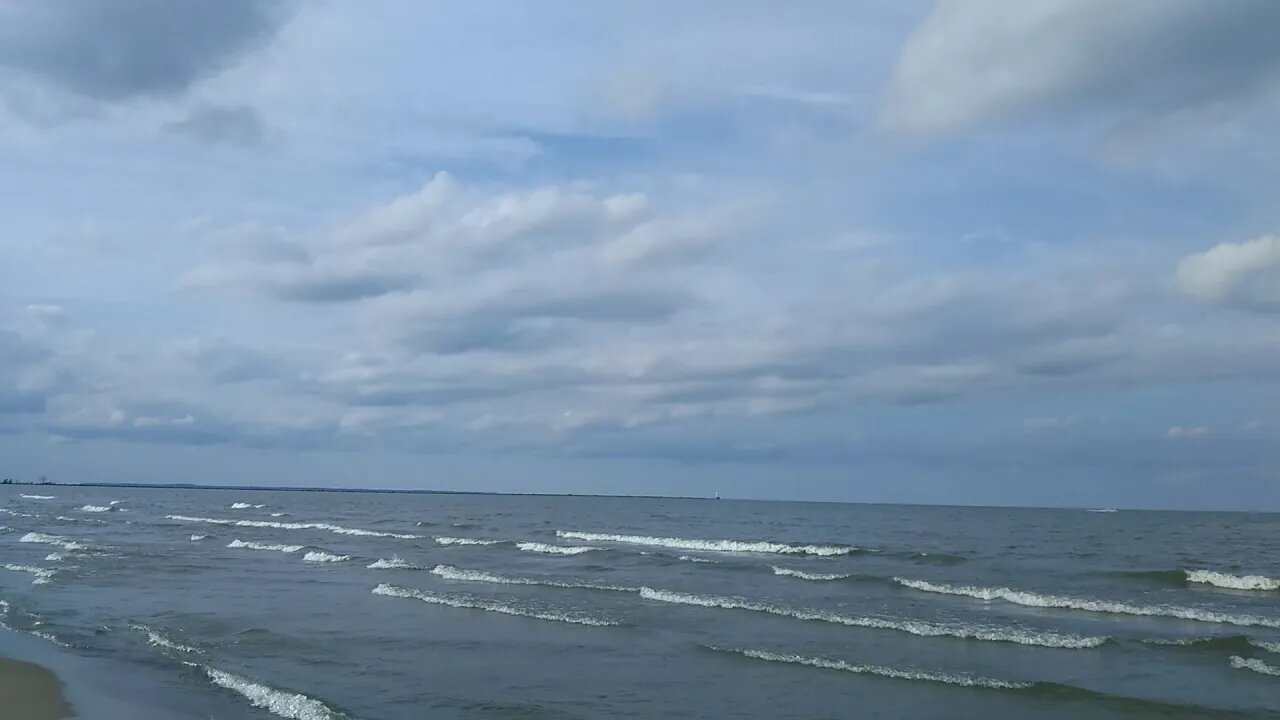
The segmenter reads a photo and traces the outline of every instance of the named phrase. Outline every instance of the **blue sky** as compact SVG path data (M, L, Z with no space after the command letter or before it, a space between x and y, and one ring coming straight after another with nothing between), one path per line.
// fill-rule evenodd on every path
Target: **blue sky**
M1280 146L1273 131L1280 119L1280 6L1269 0L1087 0L902 2L884 8L849 2L619 3L188 2L0 2L0 474L20 478L668 494L925 503L1280 509Z

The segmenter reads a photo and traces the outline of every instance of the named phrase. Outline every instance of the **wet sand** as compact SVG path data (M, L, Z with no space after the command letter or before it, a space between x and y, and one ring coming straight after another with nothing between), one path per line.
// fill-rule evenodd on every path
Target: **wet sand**
M40 666L0 657L0 707L6 720L61 720L71 716L71 708L62 695L61 683L53 673Z

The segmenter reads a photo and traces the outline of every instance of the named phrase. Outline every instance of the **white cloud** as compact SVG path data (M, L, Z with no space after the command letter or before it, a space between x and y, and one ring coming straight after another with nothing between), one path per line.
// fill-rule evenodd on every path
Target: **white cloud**
M1207 437L1212 434L1212 429L1204 426L1191 426L1187 427L1181 426L1175 426L1169 428L1166 433L1167 437L1174 439L1199 439Z
M1264 236L1241 243L1222 243L1204 252L1187 256L1177 265L1177 283L1183 292L1202 301L1261 312L1280 312L1280 236Z

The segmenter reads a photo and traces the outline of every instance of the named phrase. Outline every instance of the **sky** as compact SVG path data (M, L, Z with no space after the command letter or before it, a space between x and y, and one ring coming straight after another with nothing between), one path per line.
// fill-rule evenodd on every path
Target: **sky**
M0 475L22 479L679 495L907 503L1280 510L1280 19L1274 0L943 0L939 2L449 2L298 0L0 0Z

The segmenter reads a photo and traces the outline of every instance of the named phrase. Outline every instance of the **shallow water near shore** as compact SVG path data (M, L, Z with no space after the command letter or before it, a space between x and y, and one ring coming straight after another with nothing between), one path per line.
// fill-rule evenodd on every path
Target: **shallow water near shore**
M78 677L130 675L129 687L149 686L157 717L362 718L770 718L885 717L991 717L1277 717L1280 705L1280 515L923 507L656 499L45 487L0 489L0 618L10 629L93 666Z

